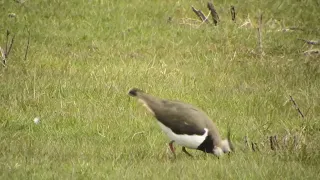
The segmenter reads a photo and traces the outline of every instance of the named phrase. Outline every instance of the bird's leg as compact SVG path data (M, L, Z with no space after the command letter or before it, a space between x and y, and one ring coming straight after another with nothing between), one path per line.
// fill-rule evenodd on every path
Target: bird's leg
M174 141L173 140L169 142L169 146L172 153L173 153L174 157L176 157L175 151L173 145Z
M189 152L188 153L185 147L182 147L182 151L188 155L188 156L193 157Z

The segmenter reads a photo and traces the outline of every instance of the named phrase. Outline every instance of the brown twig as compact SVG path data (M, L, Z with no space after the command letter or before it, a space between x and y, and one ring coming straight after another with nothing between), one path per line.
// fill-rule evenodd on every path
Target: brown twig
M259 20L258 35L258 45L260 53L261 55L265 54L263 52L262 37L262 14L259 15Z
M5 50L3 50L0 46L0 50L2 58L2 63L5 67L7 60L7 59L10 53L13 46L15 36L14 34L11 40L10 44L8 44L9 42L9 37L10 33L8 29L6 32L6 41Z
M5 55L7 59L10 53L14 42L15 36L14 34L13 37L12 36L11 41L9 45L9 46L8 50L6 46L6 50ZM7 39L8 41L8 38Z
M213 21L216 26L219 20L219 17L212 3L210 2L209 1L207 5L208 9L212 12L211 13L213 20Z
M293 141L294 145L294 149L297 149L298 147L298 143L299 139L296 134L295 136L294 134L294 143Z
M273 136L273 137L275 145L275 147L279 149L280 147L278 141L277 135Z
M320 49L312 49L308 50L302 53L305 55L319 55L320 53Z
M270 142L270 146L271 150L276 150L275 145L274 139L273 136L270 136L269 138Z
M280 148L278 141L277 135L273 135L275 136L271 136L269 137L270 141L270 146L272 150L276 150Z
M236 22L236 16L235 7L233 6L232 5L230 10L231 12L232 21Z
M6 60L5 53L1 47L0 46L0 50L2 61L1 61L3 65L4 67L6 63Z
M259 150L257 144L258 143L251 142L251 145L252 149L254 152Z
M5 51L5 55L6 57L6 53L8 50L8 45L10 32L8 29L6 32L6 44Z
M7 53L7 57L11 51L14 41L15 37L15 35L13 35L13 36L10 43L9 49Z
M244 136L244 142L247 148L248 147L249 147L248 137L246 136Z
M307 40L299 38L297 39L300 40L301 40L307 43L307 44L314 45L319 45L320 44L320 40Z
M193 7L192 8L193 12L199 17L202 22L204 22L209 23L208 19L206 17L202 12L201 10L198 10Z
M303 119L305 117L298 106L295 101L291 95L288 96L290 96L290 100L291 100L295 108L301 116Z
M283 147L286 148L288 143L288 135L285 135L283 139Z
M254 143L252 141L251 146L253 151L256 151Z
M14 41L15 35L13 35L13 36L10 43L9 48L8 50L7 48L6 54L6 58L8 58L9 54L11 51Z
M27 56L29 48L30 42L30 32L28 29L28 38L27 45L24 58L25 62L27 60Z
M298 31L305 31L301 28L297 27L288 27L290 28L286 28L282 29L283 32L294 31L300 30Z

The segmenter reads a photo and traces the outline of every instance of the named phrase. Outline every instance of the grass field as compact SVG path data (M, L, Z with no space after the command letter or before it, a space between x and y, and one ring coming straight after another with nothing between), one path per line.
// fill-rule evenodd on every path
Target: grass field
M221 19L217 26L200 22L191 10L191 5L208 15L207 1L199 0L156 0L152 1L142 0L123 1L113 0L19 0L0 0L0 46L5 50L6 30L10 31L9 40L15 34L14 42L5 66L0 65L0 179L201 179L316 179L320 177L320 64L320 55L306 55L302 52L312 49L319 49L319 45L309 45L299 39L320 39L320 2L316 0L302 1L287 0L255 1L213 1ZM143 107L126 94L131 87L137 87L162 98L176 99L193 104L203 109L216 123L224 136L230 126L236 150L232 155L220 158L194 150L189 150L195 157L189 158L176 145L177 157L174 161L167 148L168 139L161 131L153 117L149 115ZM284 146L284 137L288 137L287 146L275 151L270 149L268 136L278 135L280 146ZM261 36L264 55L259 52L257 35L258 17L261 12L263 16ZM254 152L243 143L245 136L260 149ZM290 99L290 94L306 117L301 118ZM230 5L236 6L236 24L231 20ZM298 27L302 30L282 31L290 27ZM32 121L36 117L40 117L41 121L38 125ZM28 37L30 43L27 56L25 60Z

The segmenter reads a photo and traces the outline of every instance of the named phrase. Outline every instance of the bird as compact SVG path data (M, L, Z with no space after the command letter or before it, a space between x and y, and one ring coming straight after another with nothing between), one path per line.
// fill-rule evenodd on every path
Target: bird
M227 139L222 139L216 125L204 111L190 104L175 100L162 99L146 93L140 89L136 88L130 88L128 95L137 98L143 105L154 117L162 130L168 137L171 140L168 145L174 157L176 157L176 155L173 143L175 143L182 146L182 151L189 156L193 156L186 150L186 148L199 150L208 153L213 154L218 157L222 156L223 154L232 152L234 149L230 136L230 130L229 128Z

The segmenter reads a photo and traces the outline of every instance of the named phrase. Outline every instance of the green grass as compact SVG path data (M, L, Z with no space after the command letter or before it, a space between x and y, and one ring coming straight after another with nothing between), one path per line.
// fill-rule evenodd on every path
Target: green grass
M296 38L313 39L320 38L319 30L320 4L315 0L297 2L292 0L278 1L214 1L221 20L218 26L196 23L187 18L197 19L191 9L191 5L207 14L206 1L162 1L72 0L68 1L30 0L20 3L10 0L1 0L0 5L0 46L4 48L6 40L6 29L16 36L6 67L0 66L0 179L165 179L315 179L319 177L320 159L319 146L320 134L320 69L319 56L306 56L302 53L312 47ZM229 157L218 158L196 151L188 150L196 157L188 158L177 145L177 160L172 160L167 147L168 139L161 131L156 122L127 92L132 87L137 87L162 98L177 99L191 103L203 109L217 124L224 137L230 125L232 132L232 138L236 145L236 152ZM275 152L270 150L267 137L271 135L278 135L280 139L289 133L289 148ZM259 12L263 12L263 30L262 34L264 57L257 54L257 19ZM255 153L245 148L243 141L244 136L257 143L260 151ZM237 13L237 24L230 21L229 5L235 5ZM302 119L289 100L291 94L306 117ZM304 31L281 32L285 27L300 27ZM30 46L27 60L24 60L25 50L30 30ZM291 147L294 135L299 137L299 146L295 149ZM252 23L251 27L239 28L248 18ZM38 115L42 122L36 126L32 121ZM16 18L9 17L8 13L16 13Z

